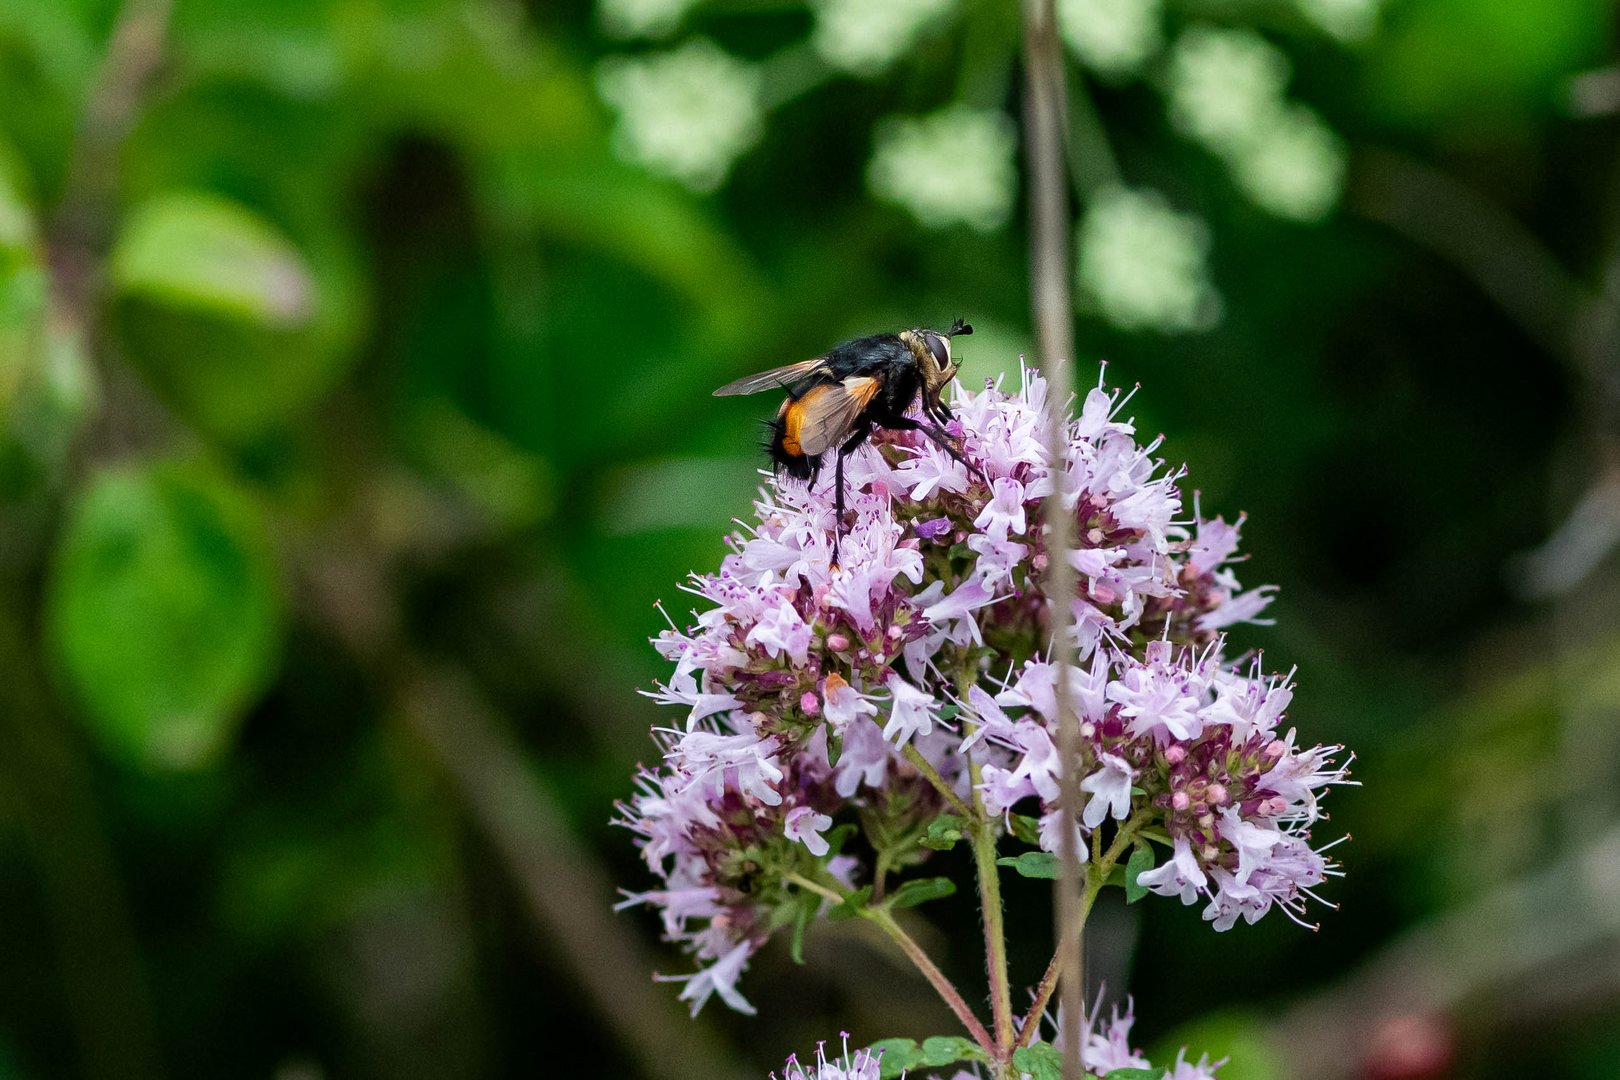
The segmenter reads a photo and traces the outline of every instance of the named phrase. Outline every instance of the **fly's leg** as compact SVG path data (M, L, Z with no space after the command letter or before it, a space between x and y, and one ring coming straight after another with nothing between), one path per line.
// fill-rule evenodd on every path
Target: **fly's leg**
M969 473L988 485L988 479L982 470L966 459L952 442L949 436L941 426L925 424L909 417L901 416L885 418L879 421L885 427L895 430L913 430L920 431L950 456L954 460L963 465Z
M845 526L844 462L870 435L870 423L861 423L854 431L851 436L838 450L835 465L835 527L831 567L839 566L840 542Z

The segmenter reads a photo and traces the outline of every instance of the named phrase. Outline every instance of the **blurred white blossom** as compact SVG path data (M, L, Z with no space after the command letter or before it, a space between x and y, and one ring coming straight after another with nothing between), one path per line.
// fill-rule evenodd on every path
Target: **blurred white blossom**
M1296 0L1298 8L1305 17L1329 34L1342 41L1353 42L1364 40L1370 36L1376 28L1382 0Z
M668 52L640 57L611 57L600 64L597 76L598 93L619 113L613 139L615 150L621 157L701 191L713 190L722 182L735 160L757 141L761 128L760 77L755 66L737 59L705 39L694 39Z
M1291 68L1285 54L1252 31L1201 26L1187 30L1174 45L1169 68L1170 119L1180 131L1219 152L1228 152L1240 146L1271 123L1284 104L1284 91Z
M1060 31L1069 48L1082 63L1104 75L1120 76L1132 73L1160 49L1162 42L1161 24L1162 0L1058 0L1057 13Z
M1016 134L1011 120L1000 111L954 106L924 117L891 117L880 123L875 135L875 150L867 172L868 185L876 196L904 207L926 227L941 228L961 223L983 233L1002 227L1010 214L1018 178L1015 164Z
M675 29L698 0L597 0L597 22L608 35L624 39L663 37Z
M810 40L817 53L831 65L858 75L874 75L885 69L911 46L925 25L952 9L954 0L811 0L816 22Z
M1296 104L1289 107L1230 159L1233 176L1245 193L1259 206L1277 215L1304 221L1320 219L1333 207L1342 189L1347 155L1340 137L1308 106Z
M1158 192L1111 188L1098 193L1087 209L1079 230L1077 278L1080 287L1110 323L1127 330L1154 329L1165 332L1186 332L1211 328L1221 315L1221 301L1210 280L1207 264L1210 232L1197 216L1175 212Z
M1253 202L1273 214L1301 221L1320 219L1332 209L1342 189L1347 155L1342 141L1311 107L1289 101L1285 94L1290 64L1282 52L1251 31L1197 27L1186 32L1173 48L1169 78L1170 114L1177 128L1223 158L1237 184ZM1349 5L1355 0L1301 0L1305 3Z

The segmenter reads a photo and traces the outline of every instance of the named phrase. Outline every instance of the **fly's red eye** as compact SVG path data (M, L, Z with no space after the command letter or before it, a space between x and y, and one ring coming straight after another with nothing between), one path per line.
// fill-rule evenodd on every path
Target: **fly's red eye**
M948 343L938 334L928 331L924 336L924 341L938 367L942 370L949 368L950 359Z

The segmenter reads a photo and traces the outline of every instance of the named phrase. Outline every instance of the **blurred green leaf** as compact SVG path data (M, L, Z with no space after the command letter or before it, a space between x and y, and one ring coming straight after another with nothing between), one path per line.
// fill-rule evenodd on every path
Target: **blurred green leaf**
M52 652L84 707L85 721L109 753L135 764L192 769L213 762L229 743L240 718L275 671L281 615L276 566L263 513L253 499L204 467L172 461L106 470L95 477L72 512L49 583L47 615Z
M1027 1074L1034 1080L1062 1080L1062 1055L1056 1048L1046 1043L1038 1041L1014 1051L1013 1063L1022 1072Z
M835 857L840 854L844 845L852 838L859 834L859 828L853 823L844 823L834 827L824 837L828 845L828 854Z
M1153 851L1148 844L1139 843L1133 849L1126 866L1124 885L1127 903L1134 903L1148 895L1149 890L1138 883L1138 877L1153 868L1155 861Z
M792 907L792 919L790 937L790 956L796 964L804 964L803 946L809 924L819 908L821 899L814 894L806 891L800 893Z
M497 157L486 163L480 179L481 194L499 220L600 250L683 292L691 300L692 310L718 320L770 309L772 297L751 257L702 206L674 186L608 157L605 142L579 145L565 155L554 146L537 146Z
M0 143L0 417L16 401L29 368L40 350L46 294L46 282L32 209L24 197L22 167L8 147Z
M860 888L851 893L837 905L829 909L826 917L831 921L840 921L859 916L861 912L866 906L873 892L872 886L868 885Z
M7 145L0 141L0 503L17 503L52 487L66 463L70 447L92 397L93 379L78 328L47 318L49 287L43 252L23 164Z
M1053 853L1041 851L1026 851L1015 857L1004 857L997 860L997 865L1011 867L1019 874L1027 878L1054 880L1061 875L1061 862Z
M915 1039L892 1038L876 1041L868 1049L880 1057L880 1077L884 1080L895 1080L909 1070L921 1064L923 1057L923 1051Z
M203 193L175 193L149 202L134 213L121 234L112 261L113 286L124 296L143 297L166 305L285 329L307 326L315 307L315 287L301 254L275 228L244 207L227 199Z
M1017 839L1029 845L1039 845L1039 820L1031 815L1010 814L1008 819L1010 830Z
M253 437L296 411L327 386L337 372L353 317L335 283L324 290L308 259L281 232L245 206L209 193L174 192L152 198L133 213L118 238L111 265L117 322L130 358L188 419L226 438Z
M956 890L956 884L948 877L936 877L925 879L915 879L904 882L888 897L887 906L894 909L902 909L953 895Z
M942 814L928 825L925 835L918 841L922 846L941 851L950 849L963 839L960 820L955 814Z
M87 9L101 5L75 2L39 3L32 0L0 0L0 128L27 158L50 190L66 166L81 97L95 69L98 49L93 28L103 17Z
M923 1040L921 1047L921 1060L919 1064L925 1067L937 1067L964 1061L984 1062L989 1058L979 1046L971 1040L962 1036L932 1036Z

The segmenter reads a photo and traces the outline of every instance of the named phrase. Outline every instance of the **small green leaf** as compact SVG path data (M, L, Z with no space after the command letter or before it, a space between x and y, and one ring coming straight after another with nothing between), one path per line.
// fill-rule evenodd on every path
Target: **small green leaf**
M859 916L861 912L867 905L872 893L872 886L867 885L846 896L843 901L829 910L827 914L828 921L839 921Z
M1128 903L1133 903L1148 895L1148 888L1137 883L1139 875L1152 869L1155 864L1155 859L1151 846L1139 842L1134 848L1126 865L1124 887Z
M989 1060L983 1050L970 1039L960 1036L935 1036L924 1039L921 1048L921 1059L917 1065L924 1067L939 1067L963 1061L985 1062Z
M1013 1065L1034 1080L1062 1080L1062 1055L1056 1048L1045 1042L1035 1042L1028 1046L1019 1048L1013 1053Z
M805 890L799 894L794 905L790 944L790 956L796 964L804 964L803 945L809 923L820 906L821 898Z
M18 399L22 385L36 363L43 338L47 288L43 259L37 240L32 213L7 176L5 147L0 146L0 413L8 409Z
M915 879L904 882L887 898L886 905L893 909L902 909L952 895L956 890L955 884L951 879L943 877Z
M941 706L937 714L939 719L949 722L954 720L961 714L961 709L959 705L953 703Z
M858 827L852 823L845 823L836 826L827 833L824 838L828 845L828 857L839 855L845 843L858 832Z
M1013 814L1010 818L1010 828L1015 837L1026 844L1039 845L1039 822L1037 818L1027 815Z
M929 824L925 835L918 841L922 846L941 851L950 849L963 839L958 816L946 813L941 815Z
M211 763L228 745L240 719L272 675L277 657L281 610L277 569L264 515L250 496L207 469L170 462L106 470L95 477L71 514L48 586L48 636L56 659L80 701L92 732L112 754L145 765L190 769Z
M1061 875L1061 860L1054 854L1042 851L1026 851L1015 857L1004 857L997 860L998 865L1010 867L1022 876L1027 878L1055 880Z
M212 194L179 191L161 194L136 207L118 237L111 258L112 301L107 324L117 332L124 356L184 419L214 435L250 442L296 415L335 381L354 352L350 349L359 321L358 272L338 240L306 251L248 207Z
M1164 1080L1169 1070L1156 1068L1139 1068L1131 1067L1114 1070L1106 1074L1104 1080Z
M878 1041L869 1047L870 1052L880 1056L880 1080L897 1080L903 1073L920 1065L923 1059L923 1051L914 1039L892 1038Z
M279 232L248 209L229 200L202 193L183 192L165 195L135 210L114 251L111 268L114 285L121 294L146 296L171 307L210 312L267 326L293 329L310 321L315 305L314 284L300 254Z
M837 765L842 753L843 748L841 735L829 732L827 743L828 763L830 767Z

